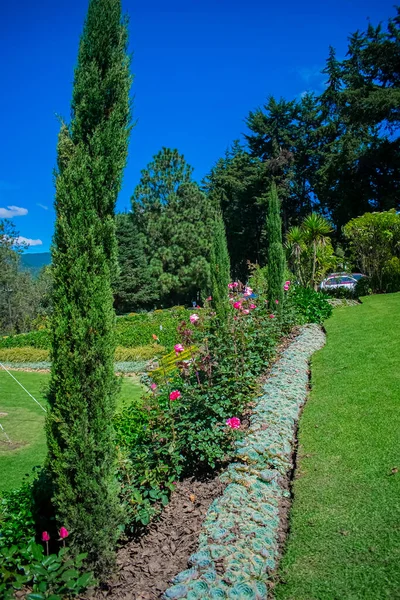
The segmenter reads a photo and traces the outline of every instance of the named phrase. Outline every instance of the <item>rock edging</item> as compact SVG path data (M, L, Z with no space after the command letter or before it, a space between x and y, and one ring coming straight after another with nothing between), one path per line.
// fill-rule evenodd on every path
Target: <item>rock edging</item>
M242 600L265 600L268 596L267 584L271 572L276 568L279 551L278 534L280 522L279 507L281 500L289 495L284 485L284 478L292 467L292 450L296 424L301 409L307 397L309 360L312 354L325 344L325 335L319 326L311 324L302 327L298 336L288 347L274 366L252 413L250 427L244 440L237 442L236 451L237 462L232 463L220 478L229 483L223 495L214 501L209 508L200 533L198 551L189 558L190 568L178 574L172 581L173 585L163 595L164 600L186 599L191 600L231 599Z

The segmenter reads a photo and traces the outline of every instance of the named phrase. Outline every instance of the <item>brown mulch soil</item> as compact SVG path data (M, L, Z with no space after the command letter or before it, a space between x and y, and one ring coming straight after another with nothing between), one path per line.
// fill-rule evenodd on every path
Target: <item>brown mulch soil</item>
M178 483L169 503L158 520L148 527L145 534L139 539L133 540L119 550L117 560L118 573L115 579L110 581L103 589L97 589L92 597L98 600L105 598L116 600L155 600L160 598L162 594L170 585L171 578L188 567L188 557L197 550L199 534L203 520L212 501L223 493L225 486L217 477L201 480L191 478Z

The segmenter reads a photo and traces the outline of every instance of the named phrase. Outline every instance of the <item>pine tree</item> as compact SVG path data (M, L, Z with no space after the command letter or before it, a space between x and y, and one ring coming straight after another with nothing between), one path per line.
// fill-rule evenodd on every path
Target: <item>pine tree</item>
M228 286L230 279L230 261L227 244L226 235L222 214L218 212L215 220L210 257L211 283L211 289L212 303L216 310L217 314L223 321L227 315L228 307Z
M191 179L192 168L187 164L183 156L176 150L163 148L142 173L141 181L135 190L132 199L132 208L135 222L141 235L145 240L145 250L152 278L157 284L157 291L164 306L195 300L199 292L204 292L209 288L210 282L209 258L212 235L213 211L211 201Z
M151 275L149 265L145 253L145 241L137 228L132 213L122 213L116 215L116 230L118 249L119 274L114 285L114 304L118 313L123 313L135 311L139 308L153 308L159 298L156 289L156 283Z
M278 311L282 308L284 279L285 261L284 251L282 243L282 224L280 214L280 205L276 185L273 181L268 198L267 221L267 242L268 278L268 305L271 310L276 310L276 302L278 299Z
M58 168L56 174L56 221L53 249L54 284L52 330L52 368L49 395L50 410L47 421L48 465L54 488L53 500L58 523L71 531L71 549L87 552L89 562L100 576L104 576L113 564L121 512L115 478L115 448L112 423L117 385L113 370L115 317L111 281L116 269L116 251L114 209L126 161L130 124L130 62L126 52L128 36L126 22L122 19L120 0L91 0L81 40L74 80L71 124L61 126L58 143Z

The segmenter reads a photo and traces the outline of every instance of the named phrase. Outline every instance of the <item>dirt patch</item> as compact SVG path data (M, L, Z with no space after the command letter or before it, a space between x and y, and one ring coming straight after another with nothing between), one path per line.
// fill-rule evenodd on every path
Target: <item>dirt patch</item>
M117 559L118 571L116 578L101 589L96 590L92 597L97 599L110 598L117 600L157 600L169 586L171 578L188 567L187 561L190 554L196 551L202 522L212 501L223 493L225 485L216 477L199 481L192 478L179 482L169 504L164 510L158 521L149 526L145 534L139 539L133 540L119 550Z
M9 416L8 415L8 413L4 412L0 412L0 418L3 417Z

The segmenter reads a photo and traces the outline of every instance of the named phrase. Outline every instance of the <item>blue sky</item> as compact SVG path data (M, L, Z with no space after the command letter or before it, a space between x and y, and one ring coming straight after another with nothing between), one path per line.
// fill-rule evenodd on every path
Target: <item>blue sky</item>
M195 169L194 176L200 181L231 142L245 131L244 120L249 111L261 105L269 94L291 98L296 97L306 90L322 91L323 79L319 72L323 67L330 43L336 47L340 58L345 55L349 33L366 27L368 17L374 25L394 14L393 0L287 0L283 2L269 2L265 0L174 0L166 1L123 0L123 7L130 17L130 44L133 55L132 70L135 76L133 88L135 126L131 139L128 163L117 209L128 209L132 192L139 179L140 172L162 146L177 147ZM74 67L87 4L86 0L21 0L1 3L0 18L1 93L0 98L0 217L12 217L22 236L34 242L29 251L47 251L51 243L54 221L52 172L56 161L57 113L68 119Z

